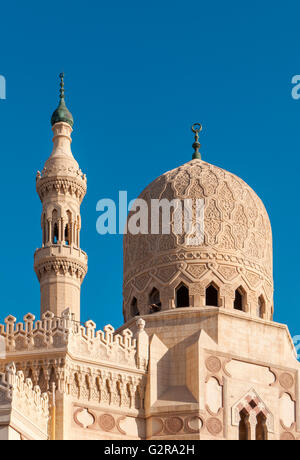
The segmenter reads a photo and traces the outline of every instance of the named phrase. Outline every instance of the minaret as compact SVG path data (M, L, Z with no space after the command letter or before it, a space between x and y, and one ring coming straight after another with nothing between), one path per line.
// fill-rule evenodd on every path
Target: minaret
M42 174L38 171L36 179L36 189L43 206L41 219L42 237L42 247L36 250L34 257L34 268L40 283L41 299L41 314L49 310L59 317L67 307L71 311L75 320L80 320L80 294L81 284L87 272L87 254L80 249L80 233L81 225L80 206L86 192L87 184L86 177L82 172L71 151L71 136L73 124L73 117L66 107L64 92L64 74L60 74L60 104L53 114L51 120L52 129L54 134L53 141L53 150L43 169Z

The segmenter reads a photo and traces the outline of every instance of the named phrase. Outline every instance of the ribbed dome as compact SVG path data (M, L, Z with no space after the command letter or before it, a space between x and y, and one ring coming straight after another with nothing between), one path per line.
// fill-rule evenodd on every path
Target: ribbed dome
M272 233L268 215L262 202L251 188L242 180L233 174L198 159L195 159L157 178L143 191L139 198L145 199L150 206L150 199L191 199L200 198L204 199L204 242L196 246L187 245L188 234L177 235L172 232L167 235L133 235L129 233L124 236L124 316L127 321L132 315L132 299L136 299L140 314L149 314L149 296L154 288L159 291L162 310L176 308L176 289L183 283L189 290L189 305L198 307L207 305L206 289L211 284L218 290L219 302L218 307L233 308L237 288L244 294L244 311L256 316L259 303L264 302L264 318L271 319L273 312L272 245Z

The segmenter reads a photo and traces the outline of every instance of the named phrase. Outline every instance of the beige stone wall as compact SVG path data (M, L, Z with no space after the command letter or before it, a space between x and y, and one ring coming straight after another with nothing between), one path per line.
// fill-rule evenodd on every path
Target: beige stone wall
M48 420L49 416L48 401L48 396L45 392L42 396L40 387L33 385L30 379L24 379L24 375L22 371L17 372L14 364L6 365L6 372L0 374L0 440L48 440Z
M245 410L249 417L251 440L256 438L257 416L262 413L266 420L268 439L300 439L299 410L299 374L300 366L295 357L294 347L286 325L248 317L242 313L231 312L221 309L188 308L154 314L146 317L146 331L150 336L148 378L145 413L147 424L147 439L239 439L240 411ZM135 321L125 324L135 332Z
M0 326L0 334L5 337L7 348L6 362L15 361L20 370L44 391L48 391L52 402L51 387L54 382L56 390L56 400L55 439L64 439L239 439L240 411L246 411L250 426L250 436L255 440L257 415L262 413L266 420L268 439L296 439L300 438L299 411L299 364L295 358L293 344L286 326L269 321L252 318L245 314L214 308L185 308L146 316L146 325L142 318L132 320L116 332L110 325L98 332L91 320L83 327L73 322L69 311L63 313L62 319L55 318L52 312L44 313L42 321L35 321L33 315L25 315L23 325L10 316L6 319L5 326ZM51 422L48 431L48 436L52 437Z

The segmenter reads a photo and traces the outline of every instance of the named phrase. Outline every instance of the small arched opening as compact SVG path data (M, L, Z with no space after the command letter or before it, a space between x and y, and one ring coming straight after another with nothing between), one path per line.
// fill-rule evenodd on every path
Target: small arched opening
M178 308L189 307L189 289L183 284L182 284L178 286L176 290L176 307Z
M54 224L53 233L53 243L56 244L58 243L58 227L57 223Z
M149 295L149 299L150 311L152 313L154 313L161 310L161 305L160 294L157 288L154 287L151 291Z
M207 287L206 292L206 306L213 306L218 307L219 305L219 291L215 285L211 284Z
M46 219L45 214L43 214L42 221L42 241L43 247L46 243Z
M239 287L235 292L234 309L237 310L241 311L245 311L246 301L246 294L243 288L241 287Z
M52 243L57 244L59 239L58 221L58 213L56 209L55 208L52 212Z
M257 417L256 431L255 429L256 435L256 440L259 440L264 441L268 440L268 432L266 422L266 416L261 412L257 415L256 419Z
M66 224L65 229L64 236L65 244L68 245L70 244L69 235L69 228L68 224Z
M258 299L257 312L257 316L262 319L264 318L265 312L265 301L263 296L261 295Z
M239 440L243 440L246 441L251 440L251 428L249 420L249 416L248 412L244 409L240 412L239 432Z
M138 304L137 299L138 298L134 297L133 298L130 305L131 309L131 314L133 317L138 316L139 316Z
M73 233L72 215L70 211L68 210L67 212L68 222L65 227L64 239L66 245L70 245L72 243L73 237L72 233Z

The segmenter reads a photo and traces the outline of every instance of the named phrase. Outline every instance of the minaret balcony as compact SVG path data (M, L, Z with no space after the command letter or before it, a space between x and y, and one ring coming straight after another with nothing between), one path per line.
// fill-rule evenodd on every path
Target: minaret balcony
M83 250L72 245L58 244L52 244L49 246L45 246L36 250L34 255L34 259L35 265L47 258L52 257L59 257L76 259L80 259L82 263L86 264L88 259L87 254Z

